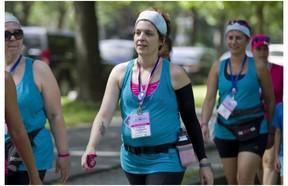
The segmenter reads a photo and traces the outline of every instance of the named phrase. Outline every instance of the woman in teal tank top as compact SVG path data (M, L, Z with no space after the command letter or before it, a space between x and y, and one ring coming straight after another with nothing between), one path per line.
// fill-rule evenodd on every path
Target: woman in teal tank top
M228 183L234 185L254 184L255 176L268 142L268 148L271 144L268 140L268 132L271 128L272 121L274 110L274 99L269 72L263 62L254 62L253 58L247 56L245 52L247 43L249 44L251 28L245 20L234 20L227 23L226 34L226 44L231 54L230 58L214 63L210 70L207 83L207 92L202 110L202 131L205 143L210 139L208 125L216 100L216 94L219 93L219 99L217 105L217 112L218 114L214 129L214 140L220 156ZM261 86L267 105L269 116L268 120L265 119L261 101L259 89Z
M28 133L39 129L39 131L33 139L33 153L38 171L41 179L43 181L46 171L52 167L54 157L53 142L50 133L45 127L46 119L48 119L53 137L54 137L58 153L56 164L56 172L60 172L60 181L65 182L69 176L71 164L69 154L68 142L65 128L65 124L61 109L60 91L55 78L49 66L42 61L36 60L22 56L21 53L23 45L23 31L18 19L14 16L6 13L5 18L5 68L11 75L16 85L18 104L22 119L27 132ZM19 185L20 184L29 185L29 178L26 167L22 164L20 165L15 173L7 176L7 184ZM9 142L10 138L9 134L5 134L5 142Z
M199 173L201 184L213 184L213 177L208 160L206 156L200 125L195 112L193 94L190 80L183 69L163 58L168 58L170 52L167 48L167 44L170 32L170 20L168 15L154 8L150 8L140 13L135 25L134 34L134 41L135 47L138 57L128 62L122 63L114 67L109 77L101 107L93 123L89 140L86 151L82 157L82 166L84 170L88 171L95 166L96 146L100 141L107 130L120 99L121 115L123 120L121 131L122 143L121 150L121 165L130 183L140 185L176 185L181 184L186 168L181 164L179 156L175 146L181 126L180 114L192 143L199 162ZM151 92L150 85L155 86ZM139 88L135 92L135 84Z

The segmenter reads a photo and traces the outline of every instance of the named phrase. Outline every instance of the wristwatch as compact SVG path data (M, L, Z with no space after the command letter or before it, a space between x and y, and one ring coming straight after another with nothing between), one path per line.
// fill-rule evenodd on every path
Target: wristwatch
M199 165L200 169L202 167L211 167L211 163L209 162L201 163L200 161Z

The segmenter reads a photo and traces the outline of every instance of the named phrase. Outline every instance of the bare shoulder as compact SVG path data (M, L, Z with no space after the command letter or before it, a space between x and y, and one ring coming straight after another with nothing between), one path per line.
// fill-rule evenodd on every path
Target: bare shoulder
M255 60L254 63L257 75L260 80L261 78L262 80L263 76L267 76L268 72L266 65L263 61L259 60L257 61L254 59Z
M124 73L129 63L130 62L126 62L118 64L113 68L112 72L113 71L116 71L118 73L123 72Z
M52 73L52 72L48 64L43 61L39 60L34 60L33 65L34 74L36 71L36 73L40 73L40 74L44 73L43 75L47 73Z
M191 82L190 79L187 74L185 70L180 66L176 64L172 63L170 63L170 72L172 85L175 91L181 88Z
M172 63L170 63L170 72L172 77L178 77L185 76L187 74L184 68L179 65Z
M220 64L225 62L223 61L217 61L213 63L211 67L210 72L213 73L218 74Z
M110 77L117 78L115 79L121 80L124 75L125 72L129 62L125 62L123 63L117 64L112 70L110 74Z
M114 82L119 87L121 87L125 72L129 63L130 62L123 62L125 63L121 63L115 66L112 70L110 74L109 79L110 82Z

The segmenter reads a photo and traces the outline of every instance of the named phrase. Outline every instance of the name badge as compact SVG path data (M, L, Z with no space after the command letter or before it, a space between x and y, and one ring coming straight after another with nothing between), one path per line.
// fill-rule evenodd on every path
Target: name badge
M227 120L237 105L237 103L229 94L220 105L217 110L218 114L219 114Z
M134 138L138 138L151 136L151 132L150 123L149 113L147 112L145 112L141 114L134 114L130 115L129 126L131 130L131 137Z

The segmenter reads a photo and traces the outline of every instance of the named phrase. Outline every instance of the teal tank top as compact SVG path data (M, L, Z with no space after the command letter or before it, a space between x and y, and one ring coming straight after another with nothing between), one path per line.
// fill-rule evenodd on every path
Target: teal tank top
M28 133L37 129L43 128L35 137L33 141L33 152L38 171L39 170L46 170L52 168L53 158L54 158L53 145L52 139L50 134L48 130L44 127L46 123L46 116L44 106L44 102L42 94L39 91L34 81L33 70L33 60L30 58L26 58L25 63L25 68L23 77L21 81L16 85L18 104L23 123ZM26 170L26 168L22 163L18 170ZM10 140L9 134L5 136L5 141Z
M235 109L242 109L254 107L261 104L260 94L259 90L260 86L254 63L254 59L248 56L248 68L246 73L243 78L239 79L237 82L237 92L234 98L236 102L237 100L237 105ZM231 91L232 85L231 81L225 77L226 63L227 63L226 59L220 62L218 78L218 88L219 92L218 107L223 101L227 95L231 95ZM224 127L219 125L216 120L215 130L214 132L216 137L223 139L237 139L229 130ZM227 124L233 124L241 119L250 118L254 118L261 115L264 115L264 112L260 112L255 114L244 115L226 120L220 116L220 118ZM263 119L260 130L260 134L268 132L267 125L267 120Z
M148 174L156 172L180 172L185 170L185 167L181 166L177 151L176 149L169 149L169 153L151 154L144 154L136 155L125 150L123 144L127 144L133 146L152 146L176 142L178 138L177 132L179 132L181 125L176 96L171 83L170 70L170 62L163 58L160 80L158 86L153 93L145 98L142 108L144 112L149 112L150 118L151 136L133 139L131 137L131 132L129 127L124 122L127 117L131 114L135 114L137 110L139 103L137 96L132 93L131 88L132 67L135 60L131 60L128 65L124 76L120 99L120 105L123 121L121 130L122 132L121 160L121 167L127 172L137 174Z

